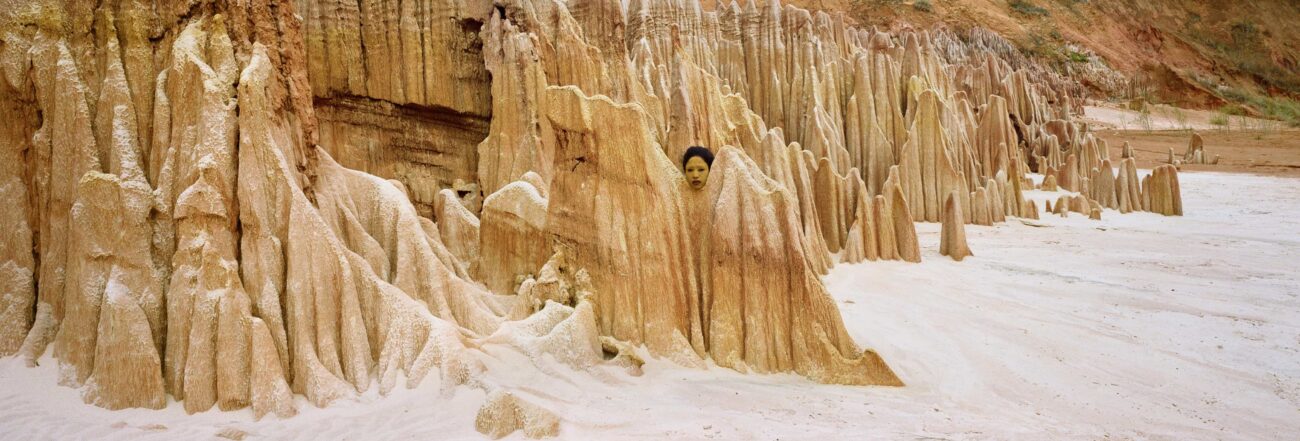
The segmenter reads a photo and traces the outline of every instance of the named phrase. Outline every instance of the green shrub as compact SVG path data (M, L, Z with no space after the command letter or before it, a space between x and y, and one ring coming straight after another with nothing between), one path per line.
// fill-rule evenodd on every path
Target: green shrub
M1033 4L1026 0L1009 0L1008 4L1012 10L1021 14L1028 16L1038 16L1043 17L1049 15L1049 11L1043 8Z
M916 0L913 4L913 8L920 11L927 12L932 12L933 8L932 3L928 0Z

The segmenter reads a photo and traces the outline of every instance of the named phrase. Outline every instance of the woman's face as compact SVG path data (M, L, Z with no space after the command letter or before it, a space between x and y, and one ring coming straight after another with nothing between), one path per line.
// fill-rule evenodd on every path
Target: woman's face
M686 163L684 168L685 176L692 189L698 190L702 189L706 184L709 173L709 165L701 158L697 156L690 158Z

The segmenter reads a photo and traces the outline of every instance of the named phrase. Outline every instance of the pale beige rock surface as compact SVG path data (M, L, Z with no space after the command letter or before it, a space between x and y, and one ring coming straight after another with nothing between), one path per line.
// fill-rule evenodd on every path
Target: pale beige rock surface
M555 436L559 431L559 419L550 412L511 393L498 391L488 396L487 401L480 410L475 422L475 426L478 431L493 439L499 439L521 429L528 438L539 438Z
M484 199L480 234L474 239L480 252L473 258L474 266L473 275L494 292L502 294L514 293L523 277L533 273L545 263L551 252L546 232L548 202L533 184L525 181L514 181Z
M463 205L452 189L443 189L434 198L433 209L437 222L435 227L441 242L454 259L453 264L459 275L464 276L473 264L479 261L482 250L481 240L482 220Z

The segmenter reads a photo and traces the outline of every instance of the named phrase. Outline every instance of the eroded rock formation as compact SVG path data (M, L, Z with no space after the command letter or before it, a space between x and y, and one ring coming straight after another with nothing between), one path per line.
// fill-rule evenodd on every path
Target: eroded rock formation
M941 234L940 254L947 256L959 262L966 257L973 255L967 244L965 234L965 227L957 195L954 191L945 201Z
M515 389L482 362L488 348L520 352L530 361L548 356L578 370L609 362L639 373L639 348L688 367L706 361L745 372L794 372L823 383L902 385L882 356L852 340L820 279L836 261L922 260L914 221L943 222L942 255L967 256L962 223L990 225L1039 213L1023 194L1031 170L1048 175L1043 188L1071 190L1054 208L1097 215L1104 209L1182 214L1176 170L1163 166L1140 182L1133 158L1123 158L1115 175L1104 143L1071 117L1081 103L1078 85L1026 62L993 34L859 29L834 16L760 0L704 12L695 1L646 0L337 2L328 0L69 3L39 0L22 7L0 2L0 106L12 120L0 130L0 197L11 207L0 218L9 233L0 243L0 355L58 359L61 384L84 388L86 402L109 408L162 407L170 394L189 412L251 407L257 417L295 415L294 394L319 407L368 391L417 386L433 374L443 388L467 383L489 393L475 426L490 436L555 434L563 420ZM687 145L707 145L718 154L706 188L688 188L677 163Z
M1217 154L1211 159L1205 151L1203 138L1198 133L1192 133L1186 152L1181 156L1181 161L1169 161L1173 165L1185 164L1217 164L1220 158Z
M1151 174L1143 178L1142 185L1142 206L1144 210L1166 215L1181 216L1183 211L1180 189L1178 179L1177 169L1171 165L1162 165L1154 169Z

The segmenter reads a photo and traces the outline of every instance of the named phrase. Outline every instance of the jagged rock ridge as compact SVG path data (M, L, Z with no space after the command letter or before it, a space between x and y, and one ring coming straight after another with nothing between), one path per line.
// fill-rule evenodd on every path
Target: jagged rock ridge
M495 378L480 359L486 346L554 356L577 370L608 363L639 371L635 347L688 366L718 365L751 372L795 372L824 383L902 385L884 358L850 338L820 277L838 261L922 260L913 221L945 222L945 255L968 256L960 223L993 224L1011 216L1038 217L1022 193L1030 171L1042 172L1079 196L1056 207L1182 212L1175 169L1164 166L1140 183L1130 158L1114 177L1104 144L1071 118L1075 100L1060 78L1013 66L1002 54L921 30L892 34L847 26L842 18L761 1L705 12L693 1L548 0L371 2L200 1L182 5L125 0L89 6L45 1L4 8L0 105L15 117L0 133L0 193L15 209L2 216L11 233L0 247L0 353L35 360L49 352L60 362L60 383L83 388L87 402L110 408L163 406L169 393L190 412L251 407L258 414L292 415L294 393L321 407L378 386L382 392L435 378L443 387L470 383L491 395L475 425L486 434L554 434L559 418ZM719 153L705 190L687 188L676 161L687 145L708 145Z

